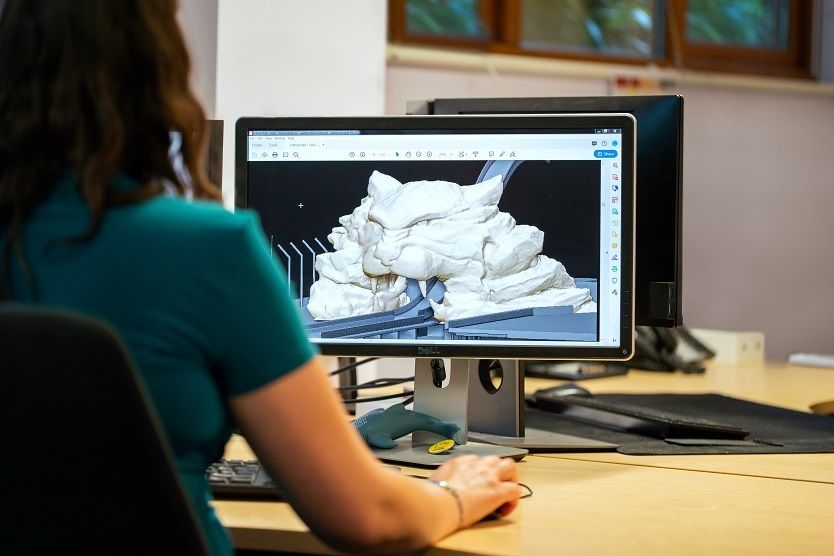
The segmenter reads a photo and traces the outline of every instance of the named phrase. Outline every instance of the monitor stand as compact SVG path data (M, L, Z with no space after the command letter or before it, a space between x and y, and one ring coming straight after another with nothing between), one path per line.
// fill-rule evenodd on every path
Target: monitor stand
M452 363L452 369L447 372L443 359L416 359L415 368L414 401L413 409L440 419L456 423L459 428L459 437L464 443L453 447L449 452L442 454L430 454L427 449L437 442L446 438L427 431L415 431L409 437L397 439L397 447L389 449L372 448L373 453L384 462L435 467L456 456L469 454L481 456L492 455L520 460L529 453L527 449L478 441L469 436L467 405L469 393L469 374L466 367L461 367L461 361Z
M618 446L614 444L563 434L553 431L525 427L524 374L519 361L511 359L453 359L448 373L443 359L416 359L415 368L414 409L437 417L454 421L460 426L462 436L471 440L506 447L548 452L587 451L614 451ZM412 435L416 443L430 443L439 439L437 435L420 431Z

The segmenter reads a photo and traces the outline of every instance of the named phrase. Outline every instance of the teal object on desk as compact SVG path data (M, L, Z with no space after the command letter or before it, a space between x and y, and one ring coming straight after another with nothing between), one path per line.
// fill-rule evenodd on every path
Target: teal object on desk
M386 449L395 448L398 443L394 440L418 430L423 430L435 433L447 438L451 438L458 444L462 444L458 433L460 429L458 425L450 421L446 421L415 411L406 410L403 404L396 404L384 409L380 408L372 411L365 415L356 419L353 423L355 427L367 444L373 447Z

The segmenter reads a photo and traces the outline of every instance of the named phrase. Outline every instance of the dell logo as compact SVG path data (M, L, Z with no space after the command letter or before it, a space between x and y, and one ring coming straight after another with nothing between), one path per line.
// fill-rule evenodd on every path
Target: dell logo
M440 351L438 347L417 347L417 356L440 356Z

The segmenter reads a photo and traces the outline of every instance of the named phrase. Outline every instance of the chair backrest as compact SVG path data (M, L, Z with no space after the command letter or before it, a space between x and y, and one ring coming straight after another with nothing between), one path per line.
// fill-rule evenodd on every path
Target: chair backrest
M141 383L118 336L108 326L95 320L63 312L5 303L0 305L0 500L0 554L208 554L209 550L200 526L176 474L169 448Z

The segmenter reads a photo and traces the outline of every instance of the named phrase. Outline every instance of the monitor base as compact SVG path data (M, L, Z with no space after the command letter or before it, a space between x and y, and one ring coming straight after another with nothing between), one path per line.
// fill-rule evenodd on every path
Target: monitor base
M461 445L455 445L449 452L442 454L429 454L427 450L429 445L423 444L414 444L410 438L405 437L397 440L398 444L396 448L386 449L372 448L373 454L379 459L387 463L412 465L433 468L441 465L450 459L462 455L510 457L517 461L523 459L528 453L527 449L470 441Z
M596 440L527 427L524 432L524 436L520 437L503 436L470 431L469 438L475 441L502 446L524 449L534 452L562 453L575 452L590 452L615 451L619 445Z
M553 431L525 427L524 372L519 360L493 359L452 359L448 374L443 359L417 359L415 363L415 387L414 410L459 424L461 438L465 441L469 439L498 446L545 452L577 452L614 451L619 446L606 442L567 435ZM425 431L415 431L412 436L417 445L430 445L442 439L439 435Z

